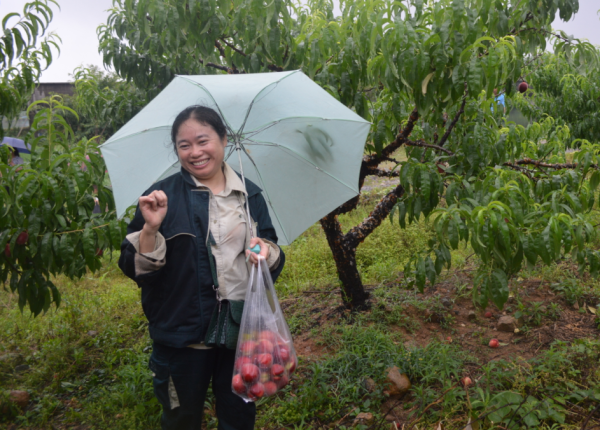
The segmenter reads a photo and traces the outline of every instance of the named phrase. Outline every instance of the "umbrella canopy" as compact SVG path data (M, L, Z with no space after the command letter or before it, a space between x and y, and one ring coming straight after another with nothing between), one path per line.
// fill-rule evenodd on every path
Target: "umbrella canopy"
M4 137L1 144L4 145L8 145L16 149L21 153L25 153L30 154L30 150L31 148L29 144L25 144L23 140L11 137Z
M140 195L156 181L178 172L180 167L170 139L171 125L179 112L191 105L203 105L218 110L228 127L228 144L225 157L231 156L237 144L242 150L242 164L244 176L262 188L281 244L288 244L319 219L358 194L358 180L364 146L371 124L340 103L300 71L274 73L222 75L178 76L153 100L139 113L101 146L113 187L118 215L122 216L130 205L135 204ZM229 163L233 169L240 171L236 155Z

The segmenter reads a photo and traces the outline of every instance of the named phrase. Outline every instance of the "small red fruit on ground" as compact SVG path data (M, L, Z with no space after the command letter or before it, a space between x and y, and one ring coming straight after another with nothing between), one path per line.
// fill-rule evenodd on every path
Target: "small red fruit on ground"
M241 368L241 375L244 382L251 383L255 382L259 377L260 371L259 373L259 369L256 365L252 364L244 364Z
M492 348L498 348L499 346L499 341L496 339L491 339L489 343L489 347Z
M446 339L448 343L452 343L452 339L449 335Z
M473 383L470 377L466 376L461 381L462 384L465 388L470 386Z
M16 243L18 245L23 245L27 244L29 236L27 231L26 230L22 232L21 232L17 238Z
M484 317L487 318L491 318L493 317L493 313L491 311L487 311L486 313L485 311Z
M232 387L237 393L241 394L245 393L246 389L246 387L242 378L240 374L235 374L232 380Z
M270 368L273 363L273 356L270 354L266 353L262 353L255 356L255 363L260 367L264 369Z
M263 384L259 382L255 384L248 390L248 395L252 400L256 400L262 398L265 392L265 388Z
M278 390L277 386L275 382L269 381L264 384L264 392L265 396L270 396L274 395L277 391Z
M284 374L285 370L283 366L279 364L274 364L271 368L271 375L274 381L275 380L279 380L283 374Z
M10 258L11 254L10 248L10 244L7 243L5 247L5 248L4 252L6 257L9 258Z
M518 88L520 93L524 93L526 92L528 88L528 84L525 82L521 82L523 83L520 83Z

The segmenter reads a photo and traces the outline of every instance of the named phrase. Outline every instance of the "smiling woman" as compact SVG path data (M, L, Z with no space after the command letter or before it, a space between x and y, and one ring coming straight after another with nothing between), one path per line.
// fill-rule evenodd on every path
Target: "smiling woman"
M223 160L227 141L225 124L215 110L201 106L191 106L178 114L172 127L171 138L182 168L180 172L156 183L141 197L134 219L128 227L128 235L123 243L119 264L124 273L138 283L142 290L142 305L149 322L150 335L154 342L150 366L153 372L154 392L163 407L162 429L201 430L204 400L210 381L217 401L216 407L221 429L253 429L256 411L254 403L246 403L231 391L231 380L236 352L213 340L207 333L211 322L242 308L249 277L249 265L257 261L255 254L247 261L248 249L259 244L261 257L265 258L274 281L283 268L284 256L277 244L277 237L260 189L248 179L245 183Z

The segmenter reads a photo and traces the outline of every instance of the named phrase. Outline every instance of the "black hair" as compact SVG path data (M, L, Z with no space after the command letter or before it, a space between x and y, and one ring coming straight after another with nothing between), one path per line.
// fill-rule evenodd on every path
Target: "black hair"
M213 109L205 106L198 105L194 105L186 108L178 114L173 123L171 133L172 142L176 155L177 153L176 139L180 126L189 119L193 119L204 125L207 125L213 128L222 141L227 135L227 129L220 115Z
M20 156L19 150L17 148L13 148L13 156Z

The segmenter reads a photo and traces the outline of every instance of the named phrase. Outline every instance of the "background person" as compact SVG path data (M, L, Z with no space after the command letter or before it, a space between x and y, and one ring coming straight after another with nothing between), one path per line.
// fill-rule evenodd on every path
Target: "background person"
M247 249L258 243L275 280L283 268L284 254L277 245L277 237L269 216L267 206L259 188L247 179L245 189L239 176L223 160L227 142L226 129L219 115L213 109L193 105L181 112L174 121L171 137L182 168L180 172L155 184L140 198L135 217L128 227L128 234L123 243L119 265L125 274L136 281L142 290L142 305L149 322L150 335L154 342L149 365L153 373L154 393L163 407L161 423L163 429L182 430L201 429L205 397L210 381L216 398L216 410L220 429L254 429L256 411L254 402L247 403L231 391L231 383L235 354L234 350L207 347L204 342L208 324L219 300L244 300L249 276L249 265L258 261L256 255L250 254L250 262L246 263ZM245 207L245 198L249 204L255 230L254 239L250 237ZM214 289L210 258L214 261L219 286L217 295Z

